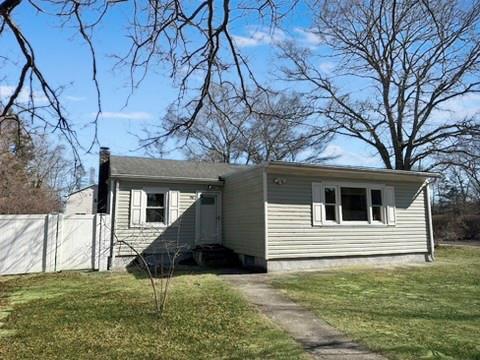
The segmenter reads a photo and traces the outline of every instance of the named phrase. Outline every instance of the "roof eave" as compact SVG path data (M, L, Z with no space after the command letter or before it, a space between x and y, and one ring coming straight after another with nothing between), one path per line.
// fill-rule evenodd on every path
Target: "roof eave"
M265 169L273 169L291 171L300 170L312 172L328 172L335 175L363 175L367 174L379 178L393 178L409 179L413 181L420 179L426 180L440 178L441 174L433 172L405 171L403 170L379 169L369 168L326 165L321 165L298 163L287 163L279 161L272 161L264 163Z
M223 180L219 178L198 178L186 177L164 176L138 175L139 174L115 174L115 173L110 176L113 179L134 180L163 181L187 182L192 183L210 183L223 184Z

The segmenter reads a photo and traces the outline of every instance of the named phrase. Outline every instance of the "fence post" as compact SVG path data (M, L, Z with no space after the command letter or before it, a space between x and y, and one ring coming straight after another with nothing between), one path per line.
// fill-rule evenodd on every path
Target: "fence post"
M56 241L55 262L55 266L54 271L58 271L62 270L62 253L63 231L63 214L59 214L55 217L57 217L57 230Z
M98 271L104 271L108 270L108 258L110 250L109 247L110 241L109 214L96 214L96 249L96 253L97 259L96 263Z
M57 240L57 229L58 215L52 214L48 214L46 218L47 224L47 229L45 243L45 265L44 272L51 272L55 271L56 246Z
M101 242L101 222L100 213L99 215L98 213L94 215L94 236L93 241L92 262L92 269L94 270L98 270L100 265Z

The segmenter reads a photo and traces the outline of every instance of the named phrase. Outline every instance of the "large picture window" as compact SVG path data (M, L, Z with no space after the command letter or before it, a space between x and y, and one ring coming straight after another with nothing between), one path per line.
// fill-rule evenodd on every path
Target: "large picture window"
M367 194L366 188L341 187L341 194L342 216L342 221L368 221Z
M365 184L345 182L337 183L312 183L312 221L313 225L346 225L350 224L355 225L369 224L376 225L395 225L395 195L393 186L373 184Z

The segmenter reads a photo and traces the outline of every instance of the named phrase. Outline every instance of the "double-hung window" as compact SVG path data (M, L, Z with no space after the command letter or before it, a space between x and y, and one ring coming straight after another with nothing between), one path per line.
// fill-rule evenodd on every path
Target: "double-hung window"
M382 198L382 190L380 189L370 189L371 199L371 218L372 222L383 222L384 220L384 210Z
M130 227L164 227L174 225L180 215L179 207L180 201L180 192L177 190L170 190L166 188L158 187L147 187L141 188L131 189L130 204Z
M390 186L368 184L340 183L312 183L312 212L313 225L344 224L342 225L355 224L382 224L395 225L395 218L394 189Z
M164 191L158 192L160 191L146 191L146 207L145 222L147 223L166 224L166 192Z
M335 186L326 186L323 188L324 190L325 206L325 218L326 222L334 222L334 223L338 221L337 200L337 187Z

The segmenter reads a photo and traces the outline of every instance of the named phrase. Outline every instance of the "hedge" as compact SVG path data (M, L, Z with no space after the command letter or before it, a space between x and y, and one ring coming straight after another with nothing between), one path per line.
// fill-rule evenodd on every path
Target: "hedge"
M447 241L470 240L480 240L480 215L469 215L447 214L442 214L438 215L433 215L434 236L436 241Z

